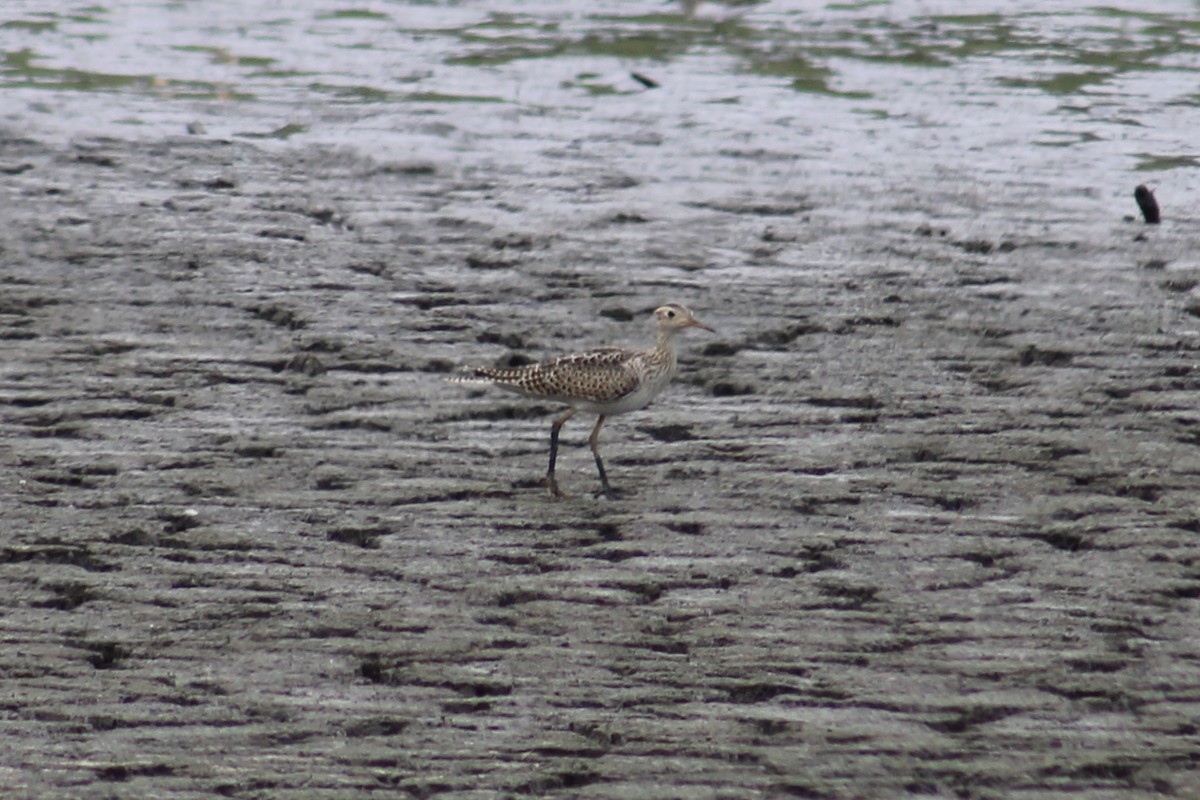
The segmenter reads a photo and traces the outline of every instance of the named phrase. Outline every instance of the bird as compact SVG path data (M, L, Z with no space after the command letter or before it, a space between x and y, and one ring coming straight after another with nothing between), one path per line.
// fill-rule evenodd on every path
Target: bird
M564 424L580 411L599 416L588 440L605 497L614 498L621 494L610 485L599 447L599 435L606 418L644 408L662 392L678 371L674 337L690 327L715 332L712 328L700 322L688 308L676 303L667 303L653 312L657 333L654 346L646 349L603 347L513 368L468 367L463 374L452 378L455 382L488 384L531 398L555 401L568 407L553 420L550 433L550 449L546 485L552 497L571 499L558 485L555 474L559 435Z

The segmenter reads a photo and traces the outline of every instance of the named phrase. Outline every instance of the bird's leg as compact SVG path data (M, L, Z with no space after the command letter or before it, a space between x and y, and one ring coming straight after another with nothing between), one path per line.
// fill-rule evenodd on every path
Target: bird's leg
M595 461L603 488L606 493L611 490L599 450L599 434L605 419L605 415L600 415L589 438L589 444L594 456Z
M611 498L618 497L621 493L611 487L608 480L599 449L599 434L606 417L601 414L589 438L589 443L594 456L596 465L598 470L603 489L602 493Z
M550 439L550 445L549 466L547 476L547 485L550 492L553 496L566 499L571 497L559 488L555 478L555 469L557 454L559 433L564 423L576 413L576 408L569 408L558 416L552 425Z

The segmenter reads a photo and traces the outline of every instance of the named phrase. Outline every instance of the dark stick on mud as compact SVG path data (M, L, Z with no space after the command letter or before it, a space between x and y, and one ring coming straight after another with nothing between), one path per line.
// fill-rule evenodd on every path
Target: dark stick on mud
M1134 196L1137 203L1147 224L1157 224L1161 222L1160 209L1153 193L1146 185L1140 185L1135 188Z

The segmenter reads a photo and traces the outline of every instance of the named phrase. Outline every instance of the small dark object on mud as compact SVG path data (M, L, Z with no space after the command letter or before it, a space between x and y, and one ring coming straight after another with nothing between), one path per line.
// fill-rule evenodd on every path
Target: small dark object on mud
M1157 224L1161 222L1160 209L1153 193L1146 185L1140 185L1135 188L1134 196L1137 203L1147 224Z
M285 371L298 372L311 377L326 373L326 368L321 360L316 356L311 353L299 353L287 361L283 368Z
M517 262L511 260L485 255L468 255L466 261L467 266L472 269L483 270L491 270L508 269L516 266Z
M631 72L631 77L645 87L650 89L659 87L659 83L648 77L636 72Z

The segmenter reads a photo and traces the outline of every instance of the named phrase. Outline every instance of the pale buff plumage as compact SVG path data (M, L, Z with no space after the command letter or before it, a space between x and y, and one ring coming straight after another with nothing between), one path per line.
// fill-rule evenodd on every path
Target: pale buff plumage
M712 329L698 321L689 309L677 304L667 304L654 311L658 335L654 347L640 350L611 347L601 348L516 368L469 367L468 374L454 379L460 382L483 382L533 398L556 401L570 406L552 423L547 487L555 497L568 497L558 486L555 475L558 439L562 425L579 411L597 414L598 419L589 440L604 491L608 496L615 494L608 481L598 445L599 432L606 418L646 407L669 383L677 371L674 337L686 328Z

